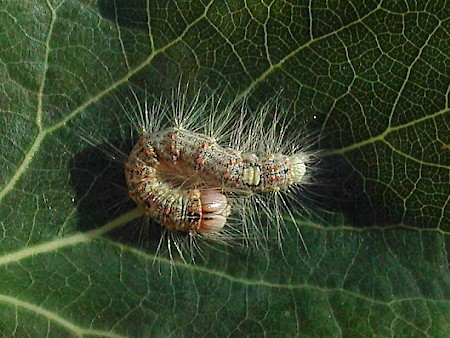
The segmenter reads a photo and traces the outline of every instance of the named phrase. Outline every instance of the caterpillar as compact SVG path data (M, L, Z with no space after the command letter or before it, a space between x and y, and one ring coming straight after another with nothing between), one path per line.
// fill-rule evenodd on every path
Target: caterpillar
M218 187L223 191L229 191L247 193L261 193L282 191L295 184L300 184L306 171L305 154L299 153L288 156L281 154L265 154L262 158L253 153L241 153L233 149L221 147L213 138L177 127L173 127L142 136L132 151L125 165L125 173L131 198L144 208L146 214L156 219L169 229L187 231L194 235L198 232L220 230L224 226L226 218L231 214L226 196L214 190ZM191 189L182 188L184 185L197 188ZM202 217L205 213L210 215Z
M143 210L145 217L151 218L163 227L163 235L158 250L159 252L165 239L172 260L171 248L175 247L183 261L184 234L190 246L196 247L194 240L201 238L225 242L230 238L240 235L246 241L259 245L267 240L268 224L278 230L278 242L282 244L284 225L283 214L287 213L301 237L300 229L295 222L294 208L300 208L301 204L295 192L307 185L313 172L316 154L293 136L286 136L291 123L274 100L259 107L257 113L250 113L245 99L238 104L220 107L221 100L198 91L190 101L188 97L188 85L184 89L180 84L173 92L170 101L162 98L149 107L147 102L142 104L133 90L133 95L138 106L133 110L124 109L139 134L139 138L130 153L122 158L129 197Z

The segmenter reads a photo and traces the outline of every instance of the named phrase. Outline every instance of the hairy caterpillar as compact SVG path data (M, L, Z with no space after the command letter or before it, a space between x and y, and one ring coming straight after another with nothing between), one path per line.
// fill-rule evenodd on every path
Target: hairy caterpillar
M260 106L258 112L253 114L246 108L246 101L220 108L220 101L197 92L192 100L188 100L188 86L184 89L180 86L173 91L171 102L161 99L150 106L140 103L137 95L133 92L138 107L131 112L124 108L140 137L130 153L121 155L130 197L143 209L145 215L157 221L164 229L159 248L165 239L170 257L174 246L183 260L184 243L194 248L197 237L226 242L230 238L241 236L247 241L254 241L258 244L267 240L267 224L278 229L280 245L284 228L283 214L288 214L299 233L294 217L295 207L301 207L294 192L309 183L315 154L287 133L290 122L281 112L274 101ZM96 143L86 138L90 144Z

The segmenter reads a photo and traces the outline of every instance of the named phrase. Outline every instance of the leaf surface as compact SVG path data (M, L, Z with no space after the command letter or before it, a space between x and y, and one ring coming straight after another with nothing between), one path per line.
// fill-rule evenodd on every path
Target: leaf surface
M450 280L448 258L450 219L450 43L450 6L446 1L424 2L302 2L144 1L49 1L0 3L0 275L0 332L5 336L94 336L117 337L171 336L441 336L450 331ZM119 103L130 85L146 90L150 96L168 95L180 78L200 84L209 91L221 90L227 102L250 95L249 103L264 102L276 94L293 103L290 109L311 134L319 135L325 159L334 166L319 192L335 204L328 223L312 225L299 219L300 229L310 252L308 257L296 232L289 228L281 250L275 247L267 254L217 246L204 248L204 259L194 264L172 263L163 258L155 259L155 248L136 245L133 239L136 229L122 226L140 213L128 205L117 207L124 195L120 169L102 158L100 152L79 139L84 131L115 144L130 136L130 122Z

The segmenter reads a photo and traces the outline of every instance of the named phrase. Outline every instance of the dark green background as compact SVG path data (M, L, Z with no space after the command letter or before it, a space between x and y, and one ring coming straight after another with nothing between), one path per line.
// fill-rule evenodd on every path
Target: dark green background
M117 337L165 336L366 336L443 336L450 331L450 280L448 260L450 220L450 5L445 1L245 1L148 1L61 1L3 1L0 6L0 333L5 336L94 336ZM113 164L96 157L101 154L80 139L81 130L114 143L130 137L129 121L118 104L130 88L145 88L151 97L168 94L180 79L203 87L206 93L221 89L226 103L250 94L249 106L264 102L279 92L282 100L289 101L299 127L318 137L324 153L323 183L314 190L331 213L324 222L314 225L298 218L310 255L306 255L298 235L289 229L281 250L275 245L269 253L217 247L204 249L205 260L193 265L177 264L174 276L167 259L154 260L155 248L135 245L133 228L119 226L136 216L127 206L113 207L121 199L120 174Z

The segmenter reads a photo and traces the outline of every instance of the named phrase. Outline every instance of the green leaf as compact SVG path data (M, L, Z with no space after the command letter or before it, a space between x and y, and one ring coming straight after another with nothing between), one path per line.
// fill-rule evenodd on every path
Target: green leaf
M429 336L438 337L450 332L450 280L448 256L450 221L450 95L450 5L445 1L284 2L232 1L47 1L0 3L0 237L0 333L5 336L95 336L118 337L168 336ZM250 95L250 103L264 102L277 93L294 104L290 108L311 134L319 136L328 168L318 189L326 206L335 208L327 223L313 225L299 219L300 229L310 252L308 257L291 222L281 252L275 244L269 253L216 246L203 248L204 260L188 265L155 257L154 244L137 246L135 226L121 226L139 215L137 210L115 205L125 194L119 183L120 170L80 139L81 130L116 144L128 136L131 126L119 103L131 85L146 90L151 97L168 94L181 78L211 91L219 89L227 102Z

